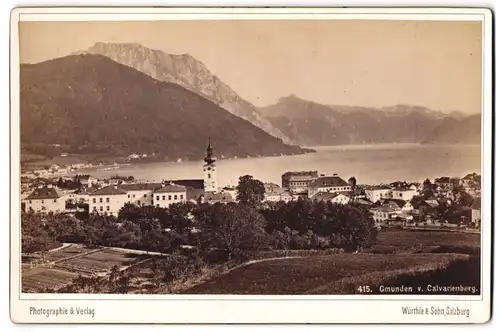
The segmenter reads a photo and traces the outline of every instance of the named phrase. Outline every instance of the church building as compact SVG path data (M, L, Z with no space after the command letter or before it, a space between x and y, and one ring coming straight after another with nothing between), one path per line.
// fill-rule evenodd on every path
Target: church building
M211 203L209 204L222 203L228 203L234 201L233 197L230 193L220 190L218 186L217 177L217 172L216 159L213 154L213 148L209 137L209 141L206 152L206 156L204 159L205 163L203 167L204 179L204 193L202 198L199 202Z
M164 208L168 208L171 204L188 202L199 203L205 202L212 204L219 202L224 203L233 202L235 198L229 193L221 190L218 188L216 158L214 156L212 144L209 138L206 154L202 168L203 174L203 179L184 179L163 181L159 183L139 183L115 185L105 187L90 193L89 207L91 212L102 214L107 214L117 216L119 211L125 204L129 203L141 206L147 205L151 205Z
M217 178L216 159L213 155L213 149L210 138L209 139L208 146L206 152L206 156L204 159L205 163L203 167L204 179L204 193L210 192L212 193L217 191Z

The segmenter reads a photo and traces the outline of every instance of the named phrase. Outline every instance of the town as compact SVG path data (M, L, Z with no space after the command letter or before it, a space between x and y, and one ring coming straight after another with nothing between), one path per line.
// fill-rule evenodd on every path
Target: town
M356 204L370 210L377 227L402 226L406 227L455 228L469 228L476 229L480 228L481 202L481 176L475 173L465 175L463 178L441 177L431 181L427 179L421 183L401 181L385 184L371 185L357 184L355 177L350 177L347 181L338 174L320 174L316 171L289 171L281 175L281 185L274 183L263 183L264 190L261 203L263 208L272 204L301 200L321 201L339 204ZM64 213L76 216L92 213L117 217L121 209L127 204L168 208L173 204L190 202L194 204L209 203L209 204L238 202L238 192L236 187L219 186L217 180L218 163L213 154L213 148L210 140L199 179L184 179L164 180L157 182L146 182L137 180L132 177L117 176L101 179L85 174L68 176L56 171L42 174L27 173L21 179L22 211Z

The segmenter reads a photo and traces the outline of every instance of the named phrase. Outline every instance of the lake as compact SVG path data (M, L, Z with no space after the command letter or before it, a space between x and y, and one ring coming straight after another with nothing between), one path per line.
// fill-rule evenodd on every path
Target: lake
M353 175L359 184L373 184L386 183L398 180L415 181L422 181L427 178L432 179L441 176L457 176L462 177L467 174L473 172L481 173L481 146L460 145L383 144L385 145L361 145L314 147L318 152L303 155L223 160L218 161L218 182L220 186L237 184L239 176L249 174L264 182L273 182L281 185L281 174L287 171L301 171L316 170L321 174L329 175L336 173L346 180ZM108 171L88 170L90 174L99 177L108 177L114 175L131 175L138 179L153 181L184 179L203 178L202 169L203 161L191 162L169 163L165 162L127 165Z

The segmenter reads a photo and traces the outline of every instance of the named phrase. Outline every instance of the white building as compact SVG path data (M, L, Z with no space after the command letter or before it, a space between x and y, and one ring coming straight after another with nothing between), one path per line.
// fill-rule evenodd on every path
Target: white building
M128 202L127 195L127 191L120 189L116 186L108 186L94 192L90 193L89 198L89 212L92 213L105 214L109 215L118 216L118 213L123 206Z
M91 176L87 174L79 174L74 176L74 181L80 181L80 182L83 186L90 187L96 182L96 179Z
M154 206L164 208L168 208L171 204L189 202L229 202L233 201L231 194L225 191L218 191L217 186L215 160L210 141L207 148L207 154L203 168L204 175L204 179L187 179L167 181L163 181L159 183L112 184L89 194L89 206L90 212L117 216L121 208L126 204L134 204L140 206Z
M135 183L133 184L122 184L117 186L118 188L123 190L127 192L127 202L140 206L147 205L154 205L154 201L153 192L157 189L164 185L163 183Z
M322 201L334 203L339 204L345 204L349 203L350 199L347 195L341 193L335 192L319 192L311 199L318 201Z
M143 183L116 185L111 185L93 192L89 196L89 206L90 212L96 212L100 214L107 214L117 216L120 209L126 204L133 204L139 206L155 206L164 208L168 208L172 203L180 203L188 201L198 201L203 194L203 180L175 180L161 183Z
M340 193L347 193L351 190L351 186L347 182L341 178L337 174L333 174L333 176L324 176L322 175L318 178L311 182L310 186L309 184L308 197L310 198L314 197L317 193L321 192Z
M401 200L408 201L418 194L417 190L413 189L397 188L393 189L392 190L391 198Z
M392 198L392 192L391 188L383 186L376 186L369 188L365 189L365 194L367 199L374 203L378 202L378 201L387 199Z
M404 210L397 202L392 201L388 201L380 206L370 209L370 211L373 215L374 220L378 223L387 224L393 222L406 222L411 221L414 217L409 213L412 212L408 209ZM402 206L405 207L406 204Z
M264 201L275 202L281 201L281 195L286 191L278 185L274 183L264 183L265 190L264 197Z
M178 185L172 183L168 183L170 184L164 185L153 192L154 202L154 206L164 208L169 208L171 204L180 203L186 203L186 187Z
M29 195L23 200L25 204L25 211L44 212L61 212L65 211L65 206L66 200L64 194L56 188L51 185L46 186L37 188Z

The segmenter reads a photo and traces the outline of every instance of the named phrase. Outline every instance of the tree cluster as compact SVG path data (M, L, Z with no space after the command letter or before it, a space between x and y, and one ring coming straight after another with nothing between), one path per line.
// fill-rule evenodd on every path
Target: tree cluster
M354 205L345 205L321 201L299 200L286 203L273 204L270 208L260 211L266 220L266 231L272 236L271 240L276 249L312 249L341 248L348 251L354 251L372 244L376 236L376 229L370 212L362 207Z
M56 185L61 189L65 189L74 190L82 188L82 184L79 179L74 180L63 180L61 176L58 180Z

